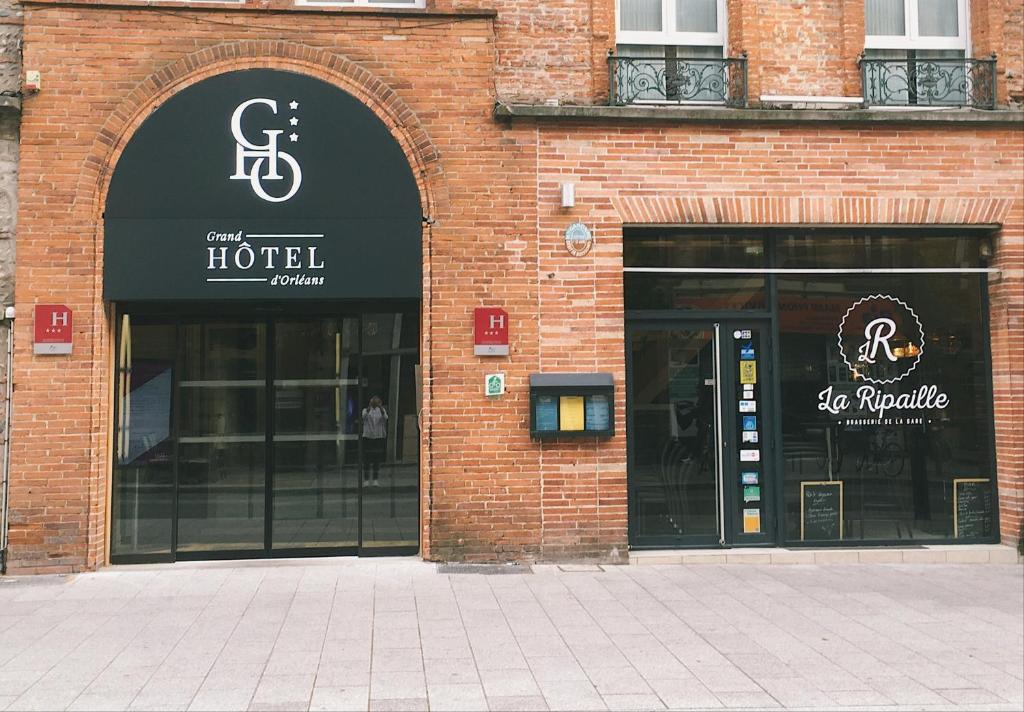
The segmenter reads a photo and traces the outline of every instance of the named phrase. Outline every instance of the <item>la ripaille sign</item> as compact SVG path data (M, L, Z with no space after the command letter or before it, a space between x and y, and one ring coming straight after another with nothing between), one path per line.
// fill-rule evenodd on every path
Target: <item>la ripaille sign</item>
M899 384L917 369L925 354L924 328L914 310L904 301L891 295L876 294L860 298L848 308L839 324L838 337L839 352L850 374L850 385L830 385L818 394L818 410L845 419L855 420L857 424L915 424L923 422L927 413L946 408L950 401L948 396L937 384L919 383L909 389L901 388Z
M104 297L113 300L416 298L421 294L421 211L417 184L402 150L383 123L362 103L338 88L307 76L276 70L244 70L211 77L173 96L146 120L125 148L112 177L104 218Z

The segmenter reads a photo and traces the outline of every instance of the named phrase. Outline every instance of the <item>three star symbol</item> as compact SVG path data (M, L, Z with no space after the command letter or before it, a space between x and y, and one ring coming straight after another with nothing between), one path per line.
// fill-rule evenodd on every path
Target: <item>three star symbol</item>
M291 111L298 110L299 104L296 100L292 100L288 105ZM293 132L289 134L289 138L290 142L297 142L299 137L297 133L293 131ZM290 126L294 127L298 125L299 121L297 117L293 116L289 119Z

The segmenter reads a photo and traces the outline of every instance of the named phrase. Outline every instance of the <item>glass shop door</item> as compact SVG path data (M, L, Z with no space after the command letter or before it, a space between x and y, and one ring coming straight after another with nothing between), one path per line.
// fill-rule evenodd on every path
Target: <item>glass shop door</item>
M270 493L271 497L270 542L275 552L310 553L325 549L344 550L359 546L359 439L357 421L359 398L359 319L328 316L297 320L277 320L272 324L274 347L272 354L274 378L271 393L273 420L271 443Z
M419 387L418 312L383 312L362 314L359 405L356 411L361 458L360 487L360 555L383 555L415 552L418 546L419 500Z
M415 312L383 312L343 318L322 317L299 320L278 319L271 325L274 332L272 409L274 416L271 450L272 547L277 553L357 549L359 554L411 553L418 547L419 459L418 396L417 392L418 322Z
M771 483L770 431L771 394L764 381L768 357L768 323L750 319L742 321L633 322L627 327L627 431L630 543L635 548L746 546L773 541L774 521L769 490Z
M419 308L391 312L291 317L228 317L122 314L118 323L114 466L112 488L111 559L113 563L282 556L414 553L418 547L419 483Z

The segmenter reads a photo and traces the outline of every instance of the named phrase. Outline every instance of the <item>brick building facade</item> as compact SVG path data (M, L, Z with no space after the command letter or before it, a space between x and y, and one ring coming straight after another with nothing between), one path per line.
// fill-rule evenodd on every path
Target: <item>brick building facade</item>
M0 305L13 306L14 296L15 235L17 204L17 169L18 163L20 111L22 18L20 5L12 2L0 3ZM3 515L6 508L6 477L0 474L0 551L5 550L6 541L2 522L6 521ZM11 321L6 318L0 325L0 349L7 355L10 342ZM5 396L0 412L0 421L3 425L0 448L6 448L7 440L8 401ZM7 360L5 357L0 367L0 388L6 395L9 382Z
M32 318L17 321L8 565L20 572L78 572L118 559L111 528L120 511L117 438L126 426L121 412L125 307L104 298L104 212L120 160L147 119L174 97L224 73L263 68L306 75L338 88L370 109L400 146L416 179L423 214L417 408L402 413L418 419L417 450L417 551L434 560L624 560L637 532L629 427L638 412L628 371L627 322L635 317L624 275L624 245L654 230L689 228L704 235L783 229L846 230L852 235L893 227L909 240L925 234L967 235L984 259L973 273L985 273L989 346L971 342L972 364L991 359L991 390L970 391L981 419L994 418L995 473L970 479L997 482L998 528L980 538L1014 543L1020 535L1024 505L1024 297L1024 141L1023 4L1018 0L971 0L967 57L996 56L994 109L863 108L837 99L862 96L858 58L865 46L864 2L727 0L723 56L746 57L744 106L644 102L609 107L609 52L623 44L614 0L507 1L493 5L462 0L427 0L424 8L375 7L370 4L214 3L109 3L92 0L32 0L25 4L24 66L42 74L42 90L25 98L21 130L16 301L24 315L36 304L61 303L74 310L73 353L66 356L34 355ZM608 438L531 438L531 373L611 373L616 433ZM777 502L779 525L762 508L764 543L788 543L783 477L792 450L779 426L764 423L765 459L780 463L776 485L767 466L759 485ZM473 310L500 306L510 314L510 355L494 359L473 356ZM578 257L566 250L564 230L580 221L594 234L592 250ZM901 439L900 470L907 469L906 499L918 498L913 443ZM506 395L490 399L481 392L484 376L497 370L506 374ZM954 473L937 487L932 508L956 506ZM562 185L574 185L575 205L562 207ZM877 541L906 537L898 522ZM785 401L784 383L768 399ZM875 448L869 465L881 470ZM724 506L715 531L724 532Z

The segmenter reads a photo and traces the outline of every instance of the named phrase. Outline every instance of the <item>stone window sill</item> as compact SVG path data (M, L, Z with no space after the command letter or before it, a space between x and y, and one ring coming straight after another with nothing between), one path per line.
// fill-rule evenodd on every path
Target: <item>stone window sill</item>
M495 118L501 120L529 119L551 121L563 120L600 122L619 121L639 123L648 122L691 123L866 123L926 123L1008 125L1024 126L1024 110L1013 108L990 110L962 109L913 109L896 111L881 109L776 109L750 108L742 109L706 106L632 106L524 104L497 102L494 109Z

